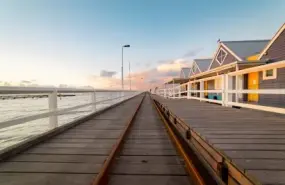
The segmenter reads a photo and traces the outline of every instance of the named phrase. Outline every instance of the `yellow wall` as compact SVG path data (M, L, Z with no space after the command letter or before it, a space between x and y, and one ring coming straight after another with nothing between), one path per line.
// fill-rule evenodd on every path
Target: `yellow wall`
M259 54L255 54L257 55L253 55L246 58L248 61L257 61L259 56Z
M248 76L248 89L251 90L255 90L259 89L259 77L258 72L252 72L254 73L249 73ZM248 101L255 102L257 102L259 98L259 95L255 93L249 93L248 96ZM258 61L259 54L255 54L257 55L253 55L246 58L247 60L251 62Z

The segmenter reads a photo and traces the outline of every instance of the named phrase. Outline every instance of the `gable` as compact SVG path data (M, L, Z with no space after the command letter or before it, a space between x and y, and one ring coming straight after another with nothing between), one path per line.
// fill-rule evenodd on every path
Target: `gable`
M194 62L195 60L197 66L199 67L199 71L202 72L203 72L207 71L211 63L212 59L207 58L205 59L194 59Z
M274 40L266 50L262 53L261 60L270 60L268 59L275 61L285 60L285 27L282 32L281 31L277 38L273 38Z
M200 72L200 70L196 62L193 62L192 71L193 76L195 74L201 73Z
M190 74L191 70L191 68L182 68L180 74L180 78L188 78Z
M220 46L217 53L215 55L212 61L212 62L209 67L209 70L213 69L217 67L219 67L223 65L229 64L237 61L238 59L232 55L230 51L227 50L224 46L220 45ZM222 61L221 59L220 55L219 57L220 51L222 51L226 53L226 54Z

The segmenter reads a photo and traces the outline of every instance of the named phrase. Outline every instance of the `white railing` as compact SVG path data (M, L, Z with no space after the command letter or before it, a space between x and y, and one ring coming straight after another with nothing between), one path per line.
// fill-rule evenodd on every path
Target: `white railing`
M250 102L240 101L241 95L246 94L262 94L285 95L285 89L261 89L253 90L243 89L243 75L248 74L254 72L263 72L264 70L285 68L285 61L277 62L256 67L252 67L247 69L237 71L226 74L195 80L191 80L187 83L176 86L172 88L164 89L157 89L157 94L165 98L178 99L184 98L210 102L216 103L221 105L230 107L233 106L248 108L266 111L278 113L285 114L285 102L280 102L281 107L266 105L259 104L259 102ZM211 89L204 86L204 82L208 82L210 81L214 82ZM274 82L274 79L271 80Z
M96 105L104 103L110 101L115 100L122 101L130 98L137 95L142 92L137 91L117 90L112 90L94 89L90 88L88 89L66 88L55 88L33 87L13 87L7 86L9 87L2 86L0 89L0 95L31 94L48 94L48 108L49 108L47 112L26 116L5 121L0 122L0 128L3 128L25 123L35 120L45 118L49 118L49 123L52 128L58 127L58 116L66 114L74 110L90 106L92 107L92 113L97 111ZM86 93L90 94L90 102L66 108L58 108L58 95L64 93ZM96 98L96 94L100 92L101 93L105 92L109 92L109 97L107 96L103 99Z

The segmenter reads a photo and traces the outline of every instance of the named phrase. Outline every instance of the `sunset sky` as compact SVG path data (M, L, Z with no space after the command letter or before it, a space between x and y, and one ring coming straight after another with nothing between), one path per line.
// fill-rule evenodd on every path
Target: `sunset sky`
M98 0L1 0L0 8L0 84L9 84L16 85L20 83L44 85L56 85L65 84L75 86L93 86L97 88L120 88L121 46L125 44L131 44L130 48L125 48L125 77L128 77L128 63L130 60L132 68L133 86L137 88L148 88L178 75L181 67L189 66L193 58L207 58L212 56L217 46L217 39L227 40L270 39L285 21L285 0L241 0L237 1L223 0Z

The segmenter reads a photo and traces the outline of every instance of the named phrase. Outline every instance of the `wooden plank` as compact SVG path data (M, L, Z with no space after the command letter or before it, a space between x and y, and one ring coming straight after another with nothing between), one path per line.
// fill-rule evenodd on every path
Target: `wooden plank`
M285 181L285 171L269 170L248 170L247 173L256 177L262 184L271 185L283 185Z
M156 175L157 176L149 175L122 175L115 175L111 177L109 184L112 185L135 185L133 184L140 185L152 184L159 185L188 185L193 184L189 182L189 177L185 176L170 176L160 175L162 176Z
M0 172L3 173L21 173L19 172L28 173L63 173L90 174L94 174L99 172L102 165L100 164L77 163L53 163L31 162L27 163L19 162L10 162L8 163L2 163L0 166Z
M285 184L283 161L285 158L285 126L284 121L285 115L278 114L246 109L237 109L225 107L207 103L203 103L193 100L175 100L165 99L155 96L156 100L161 103L175 115L197 132L211 145L219 150L241 168L252 169L249 174L254 176L249 179L255 179L268 184ZM274 178L266 177L276 170L283 171L274 174ZM238 171L236 177L240 176Z
M48 185L46 184L55 185L61 185L65 184L72 185L76 185L89 184L92 180L94 178L94 174L62 174L42 173L0 173L0 184L3 185Z
M116 163L120 163L135 164L146 164L144 163L151 164L170 164L181 165L185 162L182 159L177 156L119 156L117 159Z
M255 144L249 143L251 144L214 144L214 146L225 151L232 150L238 151L238 150L255 151L284 151L285 153L285 145L281 144Z
M112 148L98 148L100 149L95 148L91 149L83 148L56 148L52 149L48 148L47 148L38 147L34 148L25 152L25 153L30 154L45 154L66 155L108 155L111 149Z
M243 138L233 139L229 137L230 138L214 139L210 138L209 142L215 144L285 144L285 139L262 139L264 138L256 139L250 139L252 138L246 139Z
M211 141L211 139L285 139L285 135L273 135L275 134L269 135L253 135L237 134L239 135L235 134L225 134L221 135L213 134L203 134L203 136Z
M69 163L87 163L98 164L102 164L103 162L107 157L107 155L103 156L85 155L52 155L44 154L46 155L38 154L22 154L11 159L10 161L17 162L50 162Z
M175 175L186 175L186 173L184 167L181 165L173 165L167 164L169 165L163 164L117 164L112 170L111 174L130 175Z
M246 170L284 170L285 172L285 161L281 159L277 160L279 159L235 159L234 162L241 167Z

